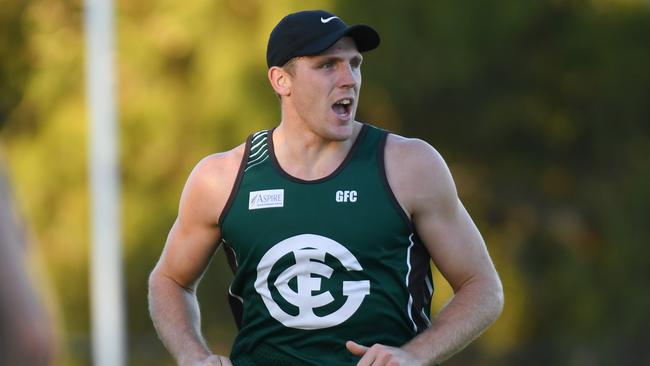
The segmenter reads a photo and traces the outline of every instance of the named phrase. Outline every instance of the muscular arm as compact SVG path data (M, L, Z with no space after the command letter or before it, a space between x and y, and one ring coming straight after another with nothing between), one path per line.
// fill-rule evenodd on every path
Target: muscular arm
M454 290L454 297L436 316L431 327L403 347L427 364L434 364L444 361L463 348L476 338L496 320L502 311L503 303L503 294L500 280L487 251L484 241L469 215L458 198L455 186L448 168L440 155L426 143L415 139L398 142L403 145L395 156L404 155L402 161L413 161L412 174L419 172L418 179L409 179L416 175L400 177L398 183L402 185L399 192L417 230L435 264Z
M196 290L202 275L218 247L221 237L220 231L217 225L220 214L234 182L239 161L237 156L241 157L241 148L230 152L209 157L200 162L189 177L181 197L178 216L169 234L162 254L149 279L149 302L150 314L159 336L169 351L180 365L231 365L227 358L213 355L201 334L199 305L196 296Z
M400 349L379 345L364 350L353 344L347 345L354 354L365 354L359 365L383 365L392 360L401 365L433 365L446 360L473 341L499 317L503 306L503 294L500 280L488 253L482 237L458 197L452 177L442 157L430 146L424 142L390 135L386 147L386 167L390 185L400 203L411 218L434 263L453 288L454 296L436 316L431 327L414 338ZM364 362L367 354L369 362Z

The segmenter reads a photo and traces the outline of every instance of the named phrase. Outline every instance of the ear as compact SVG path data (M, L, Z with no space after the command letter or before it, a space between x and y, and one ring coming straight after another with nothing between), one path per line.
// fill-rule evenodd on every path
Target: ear
M283 69L281 67L273 66L268 71L268 77L272 87L278 95L282 96L286 96L290 95L291 91L291 76Z

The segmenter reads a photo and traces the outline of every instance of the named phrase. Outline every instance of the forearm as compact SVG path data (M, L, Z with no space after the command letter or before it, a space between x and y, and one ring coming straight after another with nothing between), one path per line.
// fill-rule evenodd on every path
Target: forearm
M402 348L422 360L424 365L434 365L445 361L471 343L497 319L503 309L503 294L500 283L496 281L470 281L459 289L451 300L436 316L431 327L413 339Z
M181 286L168 277L153 272L149 281L149 308L151 317L157 332L167 349L174 357L179 365L191 365L195 362L205 359L212 354L201 334L200 325L200 313L198 301L194 292Z

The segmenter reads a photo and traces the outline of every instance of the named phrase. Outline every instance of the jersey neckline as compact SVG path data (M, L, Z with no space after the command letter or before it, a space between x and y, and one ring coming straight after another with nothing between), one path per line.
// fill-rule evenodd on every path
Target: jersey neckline
M275 131L276 127L270 130L267 137L268 141L269 152L270 160L277 171L286 178L292 181L303 184L314 184L323 182L331 179L335 177L347 166L361 142L367 133L368 127L367 123L362 123L362 126L352 146L344 159L334 171L328 175L314 180L305 180L294 176L285 171L281 166L276 158L273 139L273 132Z

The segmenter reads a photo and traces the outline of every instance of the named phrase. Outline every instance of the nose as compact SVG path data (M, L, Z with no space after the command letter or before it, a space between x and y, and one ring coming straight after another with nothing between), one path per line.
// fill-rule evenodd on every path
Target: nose
M342 88L353 88L357 86L360 80L360 76L358 68L354 68L348 63L344 63L339 69L339 86Z

